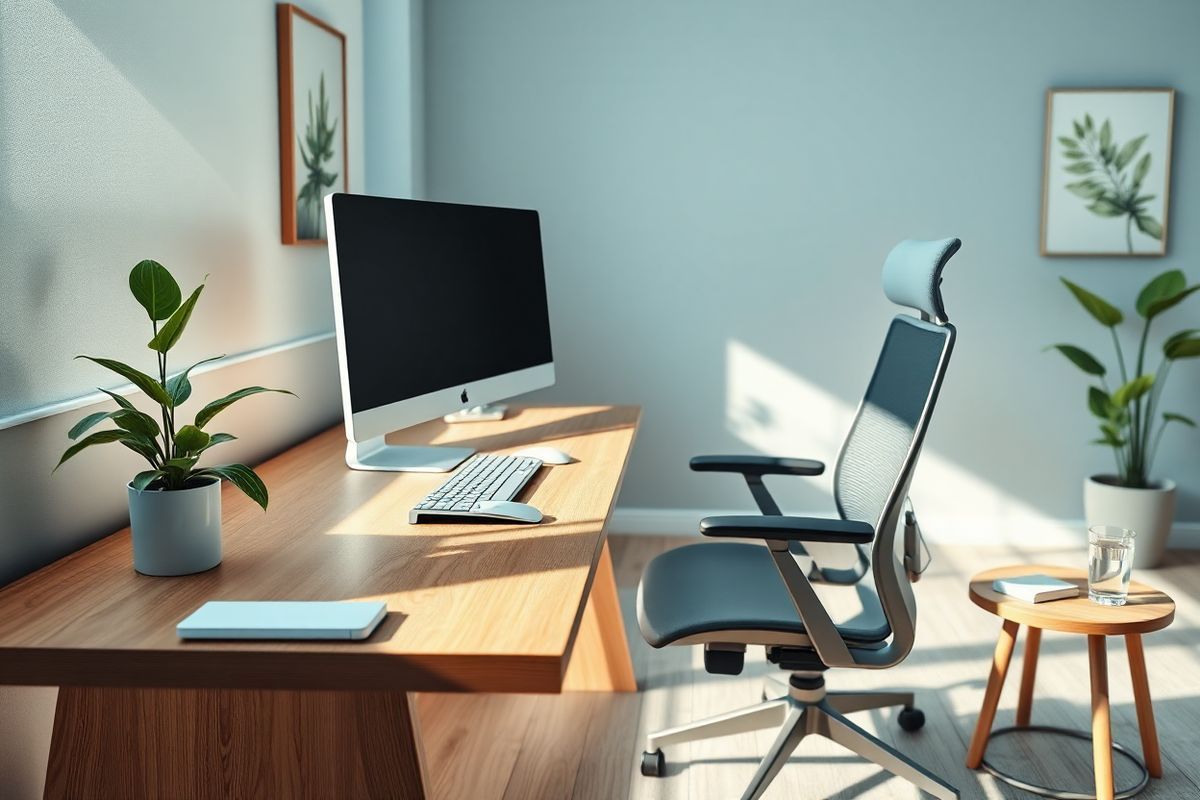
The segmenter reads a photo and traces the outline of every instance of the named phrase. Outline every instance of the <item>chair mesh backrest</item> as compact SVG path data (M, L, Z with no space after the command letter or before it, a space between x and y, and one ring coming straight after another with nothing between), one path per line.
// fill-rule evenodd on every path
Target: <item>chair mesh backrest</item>
M950 336L948 329L901 315L893 320L859 411L840 453L834 478L834 492L838 510L843 518L879 525L913 442L923 425L922 417L930 396L940 380L939 366Z

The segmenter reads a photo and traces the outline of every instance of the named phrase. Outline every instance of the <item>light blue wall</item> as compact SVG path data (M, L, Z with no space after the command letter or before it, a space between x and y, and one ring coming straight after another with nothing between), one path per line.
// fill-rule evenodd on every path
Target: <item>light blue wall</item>
M1200 280L1200 164L1192 99L1200 93L1200 3L1077 0L1054 2L615 2L597 3L437 1L426 12L428 194L435 199L527 206L542 210L560 382L546 399L642 403L645 421L620 501L626 506L704 508L747 505L737 482L688 474L685 461L694 452L759 449L829 459L864 385L892 308L879 295L879 268L888 249L901 238L961 237L965 245L948 270L944 291L961 339L926 450L919 496L968 520L1020 506L1028 516L1079 519L1083 476L1110 467L1111 454L1085 445L1092 436L1082 376L1041 346L1071 340L1107 355L1106 339L1056 283L1064 274L1130 307L1137 288L1158 271L1176 265ZM1049 259L1038 256L1044 92L1048 86L1174 86L1178 91L1169 259ZM1160 472L1181 482L1181 518L1200 520L1200 437L1188 433L1164 445ZM1200 364L1174 370L1167 406L1200 414ZM1200 301L1172 313L1161 329L1200 326ZM790 506L816 511L829 500L811 487L789 493ZM821 434L799 443L792 434L805 417ZM824 452L793 452L820 443Z
M397 196L420 196L423 182L422 140L423 126L419 120L423 110L422 44L423 29L422 2L418 0L363 0L364 93L370 98L364 109L365 146L367 161L371 166L366 175L366 192L374 195Z

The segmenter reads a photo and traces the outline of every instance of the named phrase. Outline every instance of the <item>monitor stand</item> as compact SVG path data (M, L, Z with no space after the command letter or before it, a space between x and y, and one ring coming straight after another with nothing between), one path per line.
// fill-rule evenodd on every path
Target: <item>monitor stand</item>
M474 448L467 447L386 445L384 437L378 437L361 443L348 442L346 452L346 463L351 469L373 471L418 472L449 472L475 452Z
M498 421L503 419L507 410L507 406L502 404L487 404L461 410L444 416L443 421L450 424L464 422Z

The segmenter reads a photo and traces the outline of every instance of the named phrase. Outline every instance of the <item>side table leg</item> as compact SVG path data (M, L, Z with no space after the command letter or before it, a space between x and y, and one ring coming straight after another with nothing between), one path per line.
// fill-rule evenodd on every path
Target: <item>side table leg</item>
M966 767L978 770L983 759L984 755L1019 628L1019 624L1010 620L1005 620L995 649L993 661L978 722L967 754Z
M1112 744L1106 651L1106 637L1102 635L1088 635L1088 647L1091 683L1092 711L1092 735L1096 798L1100 800L1114 800L1114 791L1112 756Z
M1139 729L1147 771L1154 778L1162 778L1162 763L1148 682L1142 639L1140 634L1129 634L1125 636Z
M1022 675L1016 717L1016 726L1026 726L1030 724L1032 702L1042 629L1034 627L1027 627Z

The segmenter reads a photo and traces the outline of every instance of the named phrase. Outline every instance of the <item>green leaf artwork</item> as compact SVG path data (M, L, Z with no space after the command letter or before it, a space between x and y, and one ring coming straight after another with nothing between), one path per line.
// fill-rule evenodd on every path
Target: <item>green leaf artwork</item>
M307 177L297 196L297 238L302 239L322 239L326 236L322 197L338 178L338 173L327 171L326 167L333 157L339 119L330 116L330 106L325 87L325 76L323 71L320 76L317 103L314 111L312 90L308 91L308 120L303 139L297 136L301 158L307 171Z
M137 263L129 275L130 291L152 321L153 335L147 346L155 353L156 375L151 375L114 359L78 355L112 371L134 385L157 405L157 418L137 409L127 397L109 390L100 389L117 403L116 410L89 413L67 432L73 443L64 453L55 470L82 451L96 445L118 443L145 459L151 468L138 473L130 482L137 491L176 490L189 489L214 480L228 480L266 510L268 498L267 488L250 467L241 464L198 466L199 457L211 448L237 438L229 433L208 433L201 428L215 415L237 401L255 394L273 392L292 394L284 390L255 386L237 390L200 408L195 423L176 426L176 409L191 397L192 387L188 374L197 366L216 359L205 359L168 378L167 361L169 351L180 339L205 286L197 287L185 301L172 275L159 262L147 260ZM114 423L116 427L87 433L105 421Z
M1065 163L1062 169L1068 175L1064 188L1081 199L1088 211L1102 218L1118 219L1124 222L1127 252L1134 253L1134 231L1161 242L1163 234L1162 224L1150 214L1148 205L1157 195L1141 193L1141 189L1152 162L1151 153L1141 151L1148 134L1138 136L1119 144L1111 120L1105 119L1097 129L1090 115L1085 115L1085 119L1072 121L1070 134L1056 137Z

